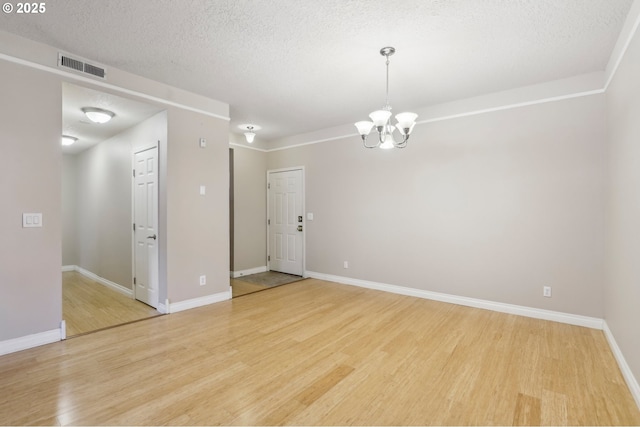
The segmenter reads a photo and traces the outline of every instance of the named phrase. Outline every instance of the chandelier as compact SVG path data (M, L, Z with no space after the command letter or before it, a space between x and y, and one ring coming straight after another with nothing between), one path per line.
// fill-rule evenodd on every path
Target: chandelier
M379 148L383 149L400 148L405 148L410 135L415 125L417 114L409 112L398 113L395 117L397 122L395 126L391 124L390 119L392 114L389 102L389 57L395 53L395 48L391 47L385 47L380 50L380 54L386 57L386 105L380 110L375 111L370 114L371 121L360 121L355 124L366 148ZM378 133L378 141L373 145L367 145L367 137L374 126ZM398 141L394 138L394 132L397 128L402 140Z

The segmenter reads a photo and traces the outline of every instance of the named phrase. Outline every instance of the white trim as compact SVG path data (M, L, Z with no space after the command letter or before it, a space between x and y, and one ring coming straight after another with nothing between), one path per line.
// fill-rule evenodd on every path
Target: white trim
M63 318L60 323L60 339L62 340L66 340L67 335L66 334L66 322Z
M317 140L291 145L271 149L267 149L266 152L273 152L278 151L305 146L319 143L332 141L347 138L353 137L355 136L360 137L359 133L352 133L344 135Z
M77 266L73 265L65 265L67 266L62 266L62 272L66 272L77 271Z
M101 277L85 269L78 266L74 266L76 271L81 274L99 283L131 298L133 298L133 291L123 286L109 280Z
M425 124L459 118L478 115L488 113L505 110L518 108L535 105L587 96L597 95L605 92L605 89L595 89L593 90L558 96L529 101L522 102L477 110L470 111L462 113L428 119L422 121L416 122L416 125Z
M227 121L230 121L230 117L220 115L165 99L133 90L125 88L101 81L96 80L72 73L29 61L2 53L0 53L0 59L39 70L65 77L71 79L98 86L115 91L165 105L171 106L205 115Z
M533 318L553 321L596 329L603 329L603 319L553 311L522 306L465 297L399 286L319 273L310 271L305 272L308 277L371 289L449 303L528 317Z
M167 299L168 308L167 306L167 313L174 313L195 308L212 304L232 299L231 290L201 297L178 302L169 304Z
M264 272L268 271L266 264L265 266L262 266L244 270L232 271L230 273L230 277L235 278Z
M603 327L604 334L607 340L620 369L632 395L633 396L638 407L640 408L640 386L638 382L626 361L623 354L605 320L604 322Z
M604 93L606 89L597 89L570 94L557 96L522 102L495 107L469 111L457 114L431 118L416 122L416 125L426 124L465 117L489 113L498 111L518 108L551 102L554 102L586 96L590 96ZM273 152L326 142L361 136L356 132L334 137L327 138L281 147L266 150L266 152Z
M158 303L158 307L156 309L159 313L163 314L167 314L169 313L168 309L169 311L170 304L168 298L167 300L166 298L165 303Z
M258 151L262 152L266 152L273 151L273 150L264 149L252 146L249 146L232 142L229 142L229 146L232 147L244 148L246 149Z
M635 14L635 19L626 37L626 39L624 34L627 30L629 22L632 21L625 22L611 55L605 71L605 79L604 90L606 91L615 75L620 64L640 24L640 2L635 1L627 16L627 20Z
M0 356L3 355L20 351L39 346L61 341L61 328L48 331L29 335L0 342Z

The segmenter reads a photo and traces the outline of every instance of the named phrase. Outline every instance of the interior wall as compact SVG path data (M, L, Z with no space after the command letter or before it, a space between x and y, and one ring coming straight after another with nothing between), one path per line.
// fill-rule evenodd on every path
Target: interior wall
M77 235L76 200L76 184L77 180L76 171L76 155L62 154L62 183L61 187L62 199L62 266L71 266L78 265Z
M0 211L0 307L0 341L58 329L62 314L61 268L62 210L61 186L62 160L60 139L62 132L61 105L61 88L58 77L43 72L0 60L0 92L2 96L0 103L0 196L3 205ZM42 228L22 228L22 213L39 212L43 214Z
M230 253L229 244L229 164L228 141L229 125L227 121L182 109L168 108L168 121L167 183L166 192L167 226L166 235L168 298L171 303L204 297L230 291L229 268ZM206 148L199 148L199 138L205 138L207 142ZM201 286L198 279L202 275L206 275L206 285ZM200 186L205 186L205 195L200 194Z
M0 101L0 148L0 195L3 201L0 218L0 341L23 339L28 335L46 332L46 341L50 341L59 328L62 317L62 290L60 268L62 260L62 197L61 193L62 161L60 138L62 131L62 83L76 81L65 74L44 71L49 67L55 71L57 49L0 31L0 51L17 56L18 60L0 59L0 91L3 95ZM167 113L167 139L160 147L160 302L169 297L172 303L229 291L228 184L228 105L223 103L110 68L108 84L164 99L171 103ZM21 223L23 212L42 212L44 227L23 229ZM198 185L192 187L193 182L207 184L209 198L193 197L191 191L198 193ZM189 147L199 145L196 135L207 138L209 142L207 154ZM199 286L198 275L208 274L207 286ZM25 61L37 64L37 68L24 65ZM83 82L91 88L90 78ZM37 127L32 123L37 116ZM130 96L142 102L147 100Z
M166 141L166 113L162 112L76 155L63 155L63 181L62 185L63 201L63 265L76 265L97 275L129 289L133 288L132 281L132 155L134 151L156 145L161 141Z
M131 205L132 190L131 185L131 161L132 145L126 131L100 143L76 155L77 161L76 179L77 239L78 257L76 265L101 277L132 290Z
M306 264L309 271L462 296L602 318L605 177L606 163L605 103L603 95L594 95L436 122L417 126L405 150L366 150L357 136L268 153L268 169L296 166L306 166L306 211L314 213L314 221L306 221ZM543 286L552 286L553 298L543 298ZM349 261L349 269L343 268L343 261Z
M238 147L234 151L234 246L234 271L240 271L263 267L266 267L266 181L267 159L267 152Z
M640 378L640 337L637 326L640 322L640 311L638 307L640 300L640 239L640 150L640 86L638 78L640 74L640 37L637 33L629 45L624 57L607 91L607 104L608 134L610 146L610 181L608 207L607 278L604 295L605 316L606 322L632 371L635 378Z

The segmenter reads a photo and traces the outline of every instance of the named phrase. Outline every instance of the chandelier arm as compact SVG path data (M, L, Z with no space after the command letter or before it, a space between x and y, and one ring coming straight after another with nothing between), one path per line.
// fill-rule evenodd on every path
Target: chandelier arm
M363 146L370 149L377 148L379 145L379 143L376 144L372 146L367 145L366 141L367 137L366 135L362 135Z
M395 147L398 148L404 148L407 146L407 142L409 138L409 136L408 134L403 136L403 140L394 144Z

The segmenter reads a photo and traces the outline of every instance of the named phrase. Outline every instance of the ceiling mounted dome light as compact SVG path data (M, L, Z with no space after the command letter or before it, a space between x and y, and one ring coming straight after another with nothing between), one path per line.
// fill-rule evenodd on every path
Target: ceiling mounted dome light
M255 131L259 130L262 128L260 126L252 124L242 124L238 126L239 128L245 131L244 134L247 142L252 144L254 140L256 135Z
M398 148L405 148L410 135L416 123L417 114L409 112L400 113L395 116L397 122L395 126L391 125L390 120L392 114L389 102L389 57L395 53L395 48L391 47L385 47L380 50L380 54L386 57L386 105L380 110L375 111L370 114L371 121L362 121L354 123L363 141L363 145L367 148L379 148L383 149ZM378 133L378 141L373 145L367 145L366 139L374 125ZM392 134L396 128L402 137L401 141L396 141Z
M66 135L62 135L61 140L62 145L65 146L69 146L76 142L78 139L78 138L71 136Z
M81 109L86 116L90 120L95 123L101 124L109 122L116 114L112 112L107 110L91 107L85 107Z

